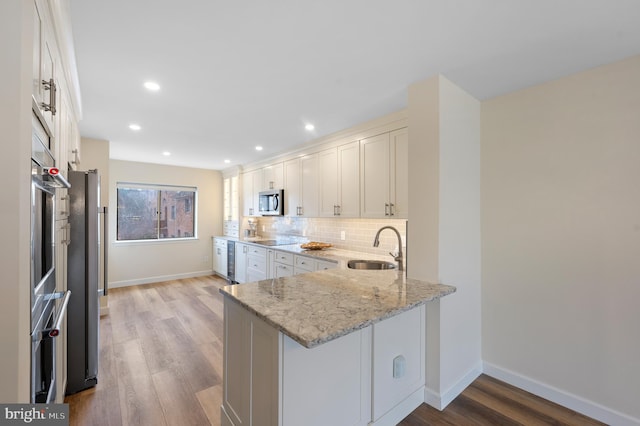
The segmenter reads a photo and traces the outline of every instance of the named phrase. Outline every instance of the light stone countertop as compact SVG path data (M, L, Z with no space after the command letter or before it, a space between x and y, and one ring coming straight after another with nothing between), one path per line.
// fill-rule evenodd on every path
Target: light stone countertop
M330 248L319 250L306 250L301 248L299 243L285 244L273 246L267 246L257 243L261 240L272 240L272 238L259 238L247 239L225 236L217 236L214 238L220 238L240 243L254 245L258 247L275 250L290 252L296 254L301 255L320 260L328 261L337 263L337 267L341 269L346 269L348 260L355 259L382 260L396 263L390 255L380 255L334 248Z
M456 287L406 278L403 273L396 270L354 270L341 268L302 274L294 276L223 287L220 292L305 347L310 348L322 344L431 301L455 292Z

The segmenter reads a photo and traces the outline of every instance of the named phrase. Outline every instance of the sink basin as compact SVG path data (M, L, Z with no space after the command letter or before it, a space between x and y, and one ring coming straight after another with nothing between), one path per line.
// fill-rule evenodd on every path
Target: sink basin
M351 269L377 270L395 269L396 265L391 262L376 260L349 260L347 266Z

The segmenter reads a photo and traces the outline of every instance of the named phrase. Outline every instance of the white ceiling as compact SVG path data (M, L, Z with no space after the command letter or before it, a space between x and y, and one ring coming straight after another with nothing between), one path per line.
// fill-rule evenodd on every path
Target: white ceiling
M269 157L295 146L406 107L408 85L440 73L481 100L640 53L640 0L312 0L232 1L206 0L70 0L72 21L83 105L82 136L111 140L111 158L213 169L220 169ZM147 79L160 83L161 91L152 94L142 87ZM137 122L143 129L134 133L127 126ZM317 127L312 133L303 128L308 121ZM257 152L254 145L264 145L264 151Z

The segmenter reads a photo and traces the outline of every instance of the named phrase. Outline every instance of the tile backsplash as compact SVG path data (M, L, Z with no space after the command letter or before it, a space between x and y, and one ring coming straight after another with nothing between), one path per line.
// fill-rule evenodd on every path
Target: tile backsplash
M257 219L257 232L259 236L272 239L286 239L294 243L301 243L309 241L317 241L329 243L337 248L381 255L386 255L391 251L396 251L397 243L397 236L392 230L385 230L380 235L380 244L378 248L373 247L373 243L376 232L383 226L393 226L398 230L402 238L404 252L406 245L406 220L397 219L325 218L271 217L261 217ZM247 218L244 218L241 229L243 230L248 228ZM344 232L344 240L341 239L341 232Z

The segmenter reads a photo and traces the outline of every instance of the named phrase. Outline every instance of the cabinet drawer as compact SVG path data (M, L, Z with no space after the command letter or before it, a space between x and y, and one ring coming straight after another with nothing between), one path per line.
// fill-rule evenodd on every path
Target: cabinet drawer
M280 251L275 251L275 261L280 263L292 266L294 265L294 256L292 253Z
M332 262L328 261L318 260L316 262L316 270L318 271L332 269L337 268L337 263Z
M278 278L282 277L293 276L294 274L294 268L290 265L289 265L276 262L274 264L274 278Z
M253 246L254 245L250 245L249 248L248 254L253 256L258 257L266 258L266 248Z
M266 275L267 268L266 267L267 263L265 257L256 256L250 253L247 258L247 268L252 269L258 272L262 273Z
M296 255L295 258L295 265L296 269L305 270L310 272L316 270L316 261L307 257L303 256Z

